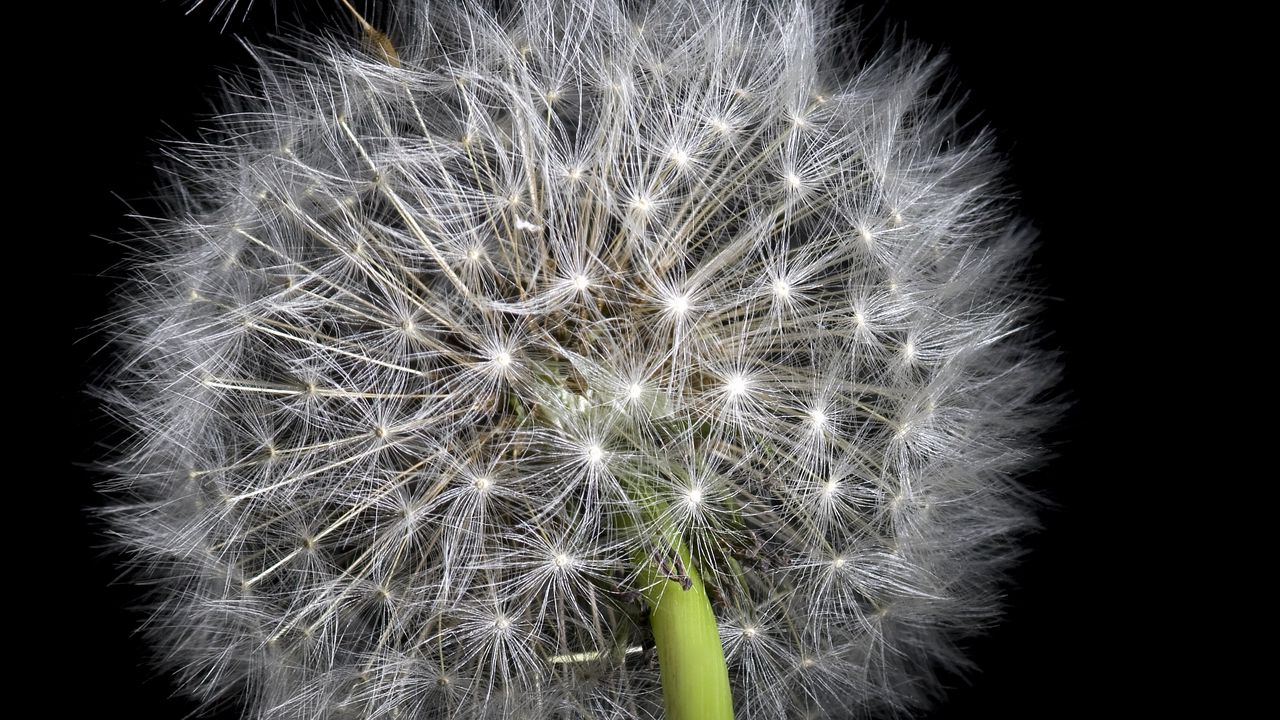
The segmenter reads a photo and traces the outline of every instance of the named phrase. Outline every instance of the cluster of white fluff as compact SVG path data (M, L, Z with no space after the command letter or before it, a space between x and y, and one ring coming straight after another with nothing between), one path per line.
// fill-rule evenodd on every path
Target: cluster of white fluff
M639 7L621 0L517 0L501 11L418 0L400 3L390 53L349 41L304 40L290 57L264 54L258 74L230 94L214 135L176 147L170 216L152 225L127 302L112 326L126 348L110 390L134 439L112 466L110 523L156 603L147 629L186 690L205 700L241 698L249 718L657 718L663 713L657 663L638 586L638 559L662 552L656 538L678 531L710 591L740 719L832 717L918 708L934 694L936 669L964 664L953 641L994 617L997 582L1031 516L1011 477L1033 462L1053 366L1025 329L1033 295L1023 285L1031 235L1011 219L985 134L962 136L940 92L939 62L907 48L855 64L824 0L669 0Z

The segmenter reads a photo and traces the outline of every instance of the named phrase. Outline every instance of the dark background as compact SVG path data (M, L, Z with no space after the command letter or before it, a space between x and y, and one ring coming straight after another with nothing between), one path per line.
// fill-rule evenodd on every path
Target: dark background
M1026 480L1057 504L1043 514L1044 530L1029 541L1030 556L1013 574L1005 622L968 646L981 671L952 682L953 690L929 718L1003 718L1087 714L1128 702L1112 688L1143 652L1126 616L1138 600L1126 579L1130 537L1113 525L1108 510L1130 480L1111 446L1125 419L1103 411L1108 398L1125 379L1113 350L1124 341L1101 316L1127 313L1123 287L1111 282L1125 249L1118 237L1126 219L1113 209L1123 204L1127 170L1116 151L1131 131L1123 95L1143 80L1124 59L1117 39L1129 20L1100 5L1076 3L1057 9L1042 4L938 3L895 0L863 10L875 33L905 36L947 50L960 83L969 93L968 113L995 128L1024 212L1042 232L1035 266L1051 296L1043 318L1066 359L1066 390L1075 406L1051 439L1059 456ZM68 469L58 493L56 533L66 545L51 585L58 610L53 636L40 641L74 669L62 692L74 692L95 717L183 718L197 709L147 666L147 650L132 633L141 618L128 610L136 591L118 579L113 560L88 520L87 509L98 503L86 465L102 456L108 423L83 388L102 369L105 338L93 325L109 309L122 251L113 242L126 237L128 211L155 212L157 140L193 136L199 116L212 111L219 71L246 63L241 38L264 41L289 3L258 1L246 20L233 16L224 31L204 7L187 16L180 1L138 0L126 3L87 3L75 12L75 37L55 50L75 55L77 79L63 98L77 126L73 134L46 127L75 163L70 191L76 211L59 210L60 246L73 248L57 261L70 266L67 334L59 342L69 353L68 381L60 390L71 420L72 450L53 458ZM330 9L322 0L300 1L311 24Z

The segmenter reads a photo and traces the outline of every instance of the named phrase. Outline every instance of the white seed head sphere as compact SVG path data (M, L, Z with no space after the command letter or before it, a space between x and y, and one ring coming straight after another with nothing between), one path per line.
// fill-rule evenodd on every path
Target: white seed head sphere
M124 339L112 403L134 434L113 465L111 527L155 592L149 632L187 691L202 699L241 698L248 718L656 718L663 712L659 670L637 590L637 562L661 535L676 533L708 587L739 718L839 717L922 708L936 692L935 668L962 665L955 641L993 616L998 581L1031 517L1014 477L1038 458L1036 441L1053 411L1041 402L1056 367L1025 328L1035 299L1022 275L1032 238L1011 216L985 134L957 135L954 111L938 94L940 63L908 48L859 64L836 53L834 11L824 0L513 1L503 12L417 0L400 3L392 57L343 41L299 41L292 60L265 54L254 78L241 81L207 143L183 145L170 217L155 224L115 331Z

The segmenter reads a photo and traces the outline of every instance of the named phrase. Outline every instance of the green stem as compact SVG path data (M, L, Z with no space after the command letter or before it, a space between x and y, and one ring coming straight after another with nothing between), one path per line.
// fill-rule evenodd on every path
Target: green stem
M649 620L657 648L667 720L733 720L732 696L727 668L715 618L705 586L678 531L659 533L657 544L661 550L651 555L642 551L636 554L642 593L650 608ZM651 485L641 477L623 479L632 500L636 502L647 522L662 523L661 503ZM541 374L546 379L552 396L557 393L570 394L552 370L543 368ZM558 425L554 411L546 404L535 410ZM512 395L518 413L524 413L520 400ZM623 516L620 521L630 526L631 520Z
M732 698L725 659L715 619L705 587L684 543L677 538L672 542L681 562L683 576L672 577L672 564L649 556L642 560L641 580L644 596L651 608L649 617L658 652L661 679L667 720L733 720Z

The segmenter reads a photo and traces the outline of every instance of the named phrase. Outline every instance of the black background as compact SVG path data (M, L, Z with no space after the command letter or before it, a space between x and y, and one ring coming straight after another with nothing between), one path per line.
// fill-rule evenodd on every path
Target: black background
M895 0L863 10L874 32L897 34L947 50L960 83L969 93L968 111L996 129L1023 211L1042 233L1035 266L1051 296L1043 317L1066 361L1066 390L1075 406L1051 437L1058 457L1026 480L1057 504L1043 515L1044 530L1029 541L1031 553L1013 575L1004 623L968 646L981 671L953 682L948 698L928 718L1003 718L1096 713L1101 704L1114 712L1124 697L1108 695L1129 664L1140 660L1142 646L1123 618L1133 600L1124 565L1128 540L1105 512L1128 478L1116 462L1096 462L1111 455L1118 420L1103 412L1104 401L1124 379L1111 352L1121 340L1100 315L1126 315L1126 297L1108 280L1123 251L1115 237L1125 218L1110 211L1124 194L1124 165L1102 161L1133 123L1122 110L1126 89L1141 83L1116 41L1128 20L1101 6L1078 2L1058 9L1042 4L934 3ZM181 2L140 1L90 4L74 11L75 39L42 51L75 54L75 87L61 76L65 116L76 120L74 133L45 127L73 165L69 204L58 206L59 247L72 249L57 260L69 267L65 347L71 367L61 394L71 419L69 448L53 459L67 474L58 488L54 534L61 539L49 593L53 632L34 641L70 669L60 687L79 696L97 717L181 718L198 709L147 666L147 649L131 634L141 618L127 609L136 596L127 583L115 584L116 570L87 516L97 501L87 464L103 456L107 422L84 388L102 368L105 339L93 325L109 309L122 251L115 244L130 226L125 213L155 211L157 140L193 136L199 116L213 111L219 74L248 60L239 39L264 41L288 3L257 2L246 21L234 17L223 31L205 7L187 16ZM330 9L320 0L298 2L311 24ZM1112 243L1108 261L1099 262L1098 243Z

